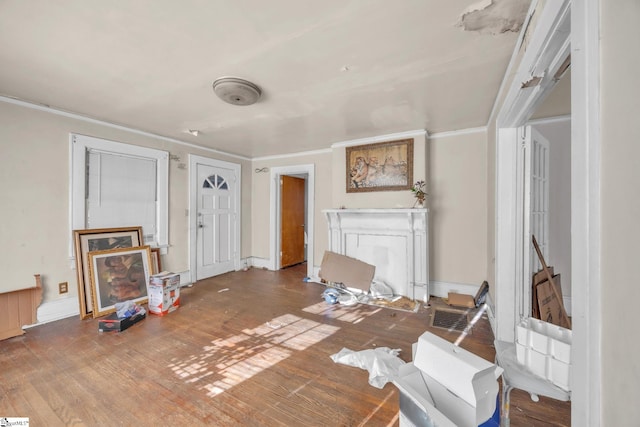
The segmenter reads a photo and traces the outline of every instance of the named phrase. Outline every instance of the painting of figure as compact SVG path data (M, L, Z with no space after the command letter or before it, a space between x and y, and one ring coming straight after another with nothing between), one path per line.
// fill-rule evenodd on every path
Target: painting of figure
M413 139L376 143L359 146L346 147L347 176L346 189L347 193L354 192L382 191L407 190L411 187L413 166Z

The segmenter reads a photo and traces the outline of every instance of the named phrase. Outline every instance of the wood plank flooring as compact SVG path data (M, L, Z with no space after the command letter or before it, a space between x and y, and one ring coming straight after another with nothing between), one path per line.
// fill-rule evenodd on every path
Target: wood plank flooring
M368 371L334 363L329 357L345 347L356 351L378 347L399 348L402 360L411 361L411 345L429 326L431 309L423 307L415 313L362 305L348 307L327 305L321 297L323 285L302 282L307 266L302 265L276 272L257 269L230 273L199 282L181 291L181 308L163 317L151 315L122 333L98 333L97 320L73 317L28 329L25 335L0 342L0 417L29 417L31 426L157 426L161 425L184 426L398 426L398 391L391 383L379 389L368 385ZM542 398L535 404L526 393L512 391L511 426L570 426L570 404ZM490 361L494 359L493 338L487 319L482 319L460 345ZM460 334L433 327L432 331L452 342ZM442 303L432 298L432 305Z

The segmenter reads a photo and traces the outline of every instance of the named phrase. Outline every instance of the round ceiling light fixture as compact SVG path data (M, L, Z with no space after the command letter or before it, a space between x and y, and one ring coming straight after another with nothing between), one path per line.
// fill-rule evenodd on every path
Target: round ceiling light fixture
M216 95L225 102L235 105L251 105L258 101L261 95L261 89L253 83L243 79L235 77L222 77L217 79L213 83L213 89Z

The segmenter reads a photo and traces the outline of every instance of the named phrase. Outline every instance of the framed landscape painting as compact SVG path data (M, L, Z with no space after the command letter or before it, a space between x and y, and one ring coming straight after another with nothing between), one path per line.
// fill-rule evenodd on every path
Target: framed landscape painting
M93 229L75 230L74 234L76 270L77 270L78 293L80 309L80 317L84 319L92 316L93 306L88 264L88 253L92 251L104 250L120 248L129 248L141 246L143 242L142 226L138 227L128 227Z
M407 190L411 188L413 176L413 139L401 140L346 147L346 193L362 192Z
M149 245L140 247L116 249L89 252L89 273L92 291L93 311L93 318L102 316L116 311L115 304L131 300L138 304L145 304L148 300L148 283L151 272L151 253Z

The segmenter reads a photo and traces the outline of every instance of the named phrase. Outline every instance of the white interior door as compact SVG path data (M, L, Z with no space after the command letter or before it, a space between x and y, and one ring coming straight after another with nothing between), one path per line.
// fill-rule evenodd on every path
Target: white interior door
M239 181L236 168L196 162L195 167L195 207L195 231L195 279L199 280L234 270L239 263L239 246L238 207Z
M528 126L525 129L525 137L524 141L525 149L525 210L524 245L525 265L525 286L529 291L529 295L525 295L525 301L531 301L530 296L531 276L542 268L537 253L533 247L531 235L535 236L537 242L546 263L548 264L549 252L549 182L550 166L549 142L534 127ZM531 313L531 307L529 306L524 313Z

